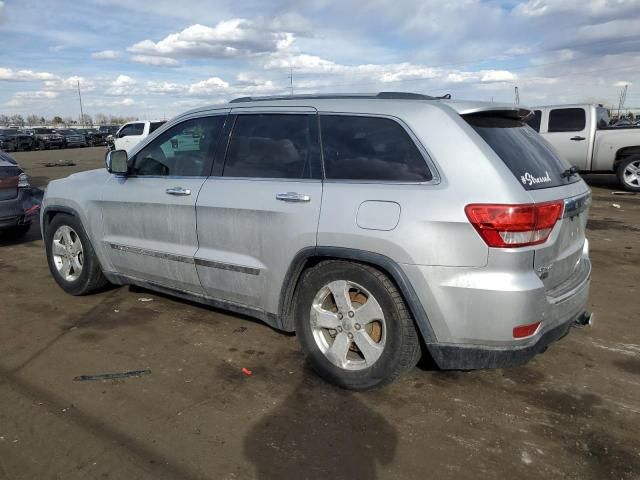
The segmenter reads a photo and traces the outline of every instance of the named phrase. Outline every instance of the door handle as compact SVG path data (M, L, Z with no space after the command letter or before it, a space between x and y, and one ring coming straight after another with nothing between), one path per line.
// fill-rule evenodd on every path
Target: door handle
M586 138L582 136L575 136L571 138L570 139L570 140L575 141L581 141L586 140Z
M309 195L293 192L285 192L276 194L276 199L281 201L290 202L310 202L310 197Z
M186 196L191 195L191 190L189 189L185 189L181 187L173 187L171 188L167 188L166 191L167 194L179 196Z

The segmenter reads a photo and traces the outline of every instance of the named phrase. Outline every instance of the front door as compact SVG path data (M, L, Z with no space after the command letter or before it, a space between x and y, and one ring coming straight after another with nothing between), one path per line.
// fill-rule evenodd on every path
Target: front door
M112 267L116 273L172 288L194 293L202 293L194 263L194 255L198 247L195 204L198 193L210 172L213 152L225 119L225 115L205 116L185 120L177 124L146 145L130 159L130 174L125 177L112 176L105 186L101 199L104 232L103 239Z
M317 113L310 108L282 111L252 108L231 110L234 122L221 175L207 178L198 198L197 211L199 249L195 261L198 274L207 295L216 298L273 313L277 313L280 291L286 272L297 252L306 247L315 247L322 193L321 170Z

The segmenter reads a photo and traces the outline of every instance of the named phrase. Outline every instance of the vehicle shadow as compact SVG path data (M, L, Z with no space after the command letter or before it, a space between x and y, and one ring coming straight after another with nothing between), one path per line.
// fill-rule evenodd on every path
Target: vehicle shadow
M591 187L595 187L611 189L613 191L620 191L624 190L618 181L616 175L612 174L581 174L581 176L586 183Z
M380 414L371 409L361 401L361 394L332 387L322 381L307 367L302 380L289 396L251 428L244 440L244 456L255 466L257 479L378 479L378 467L392 463L396 455L398 436L396 429Z
M31 243L42 239L40 227L37 216L32 221L31 227L30 228L26 235L20 236L15 236L7 232L0 232L0 247L7 246L15 246L17 245Z

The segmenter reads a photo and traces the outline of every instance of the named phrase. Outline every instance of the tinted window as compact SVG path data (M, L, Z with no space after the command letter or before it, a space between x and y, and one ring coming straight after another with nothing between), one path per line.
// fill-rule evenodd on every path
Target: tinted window
M306 179L321 178L319 147L316 115L282 114L249 114L240 115L236 118L224 168L223 176L232 177L275 178Z
M214 116L188 120L177 125L164 132L145 147L135 156L133 163L133 174L138 175L167 176L208 176L209 161L212 157L214 147L223 125L225 116Z
M526 190L532 190L559 186L579 181L578 175L563 178L562 173L570 167L565 161L558 157L550 145L539 134L535 132L524 123L517 120L504 118L478 115L471 115L464 117L467 121L503 161L513 174L521 183Z
M555 109L550 111L549 118L548 132L565 132L580 131L584 130L586 122L586 117L585 110L581 108L568 108L564 109Z
M405 130L396 122L390 119L359 116L335 115L321 115L322 140L326 179L391 181L427 181L433 179L424 158Z
M150 133L154 132L156 130L165 123L166 123L166 121L162 121L160 122L151 122L150 125Z
M596 114L597 128L605 128L609 126L609 120L610 122L608 111L606 108L596 108Z
M53 134L55 130L51 129L40 128L35 130L35 132L38 134Z
M144 130L144 123L135 123L129 124L124 126L118 135L121 137L129 136L142 135Z
M535 110L534 112L534 116L531 117L526 123L532 128L538 132L540 131L541 117L541 111L539 110Z

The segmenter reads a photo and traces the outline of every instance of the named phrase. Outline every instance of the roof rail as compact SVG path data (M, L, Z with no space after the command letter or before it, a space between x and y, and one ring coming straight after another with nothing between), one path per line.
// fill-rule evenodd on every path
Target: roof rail
M348 94L312 94L290 95L283 95L252 97L250 96L235 98L228 103L238 103L277 100L315 99L390 99L413 100L433 100L450 99L452 95L448 94L437 97L411 92L380 92L376 94L360 94L356 93Z

